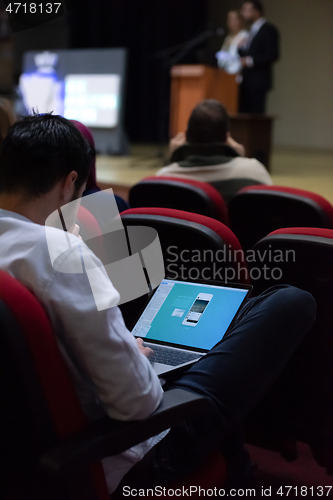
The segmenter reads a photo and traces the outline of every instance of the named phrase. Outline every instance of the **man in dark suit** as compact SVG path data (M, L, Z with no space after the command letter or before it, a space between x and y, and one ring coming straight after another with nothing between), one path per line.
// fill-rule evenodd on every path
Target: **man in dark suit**
M264 9L261 1L254 0L250 0L243 3L241 11L242 16L249 26L250 30L249 37L242 42L238 50L241 57L243 80L240 87L240 92L239 111L245 113L264 113L267 93L272 87L272 65L279 57L279 34L277 28L273 25L267 22L264 16Z

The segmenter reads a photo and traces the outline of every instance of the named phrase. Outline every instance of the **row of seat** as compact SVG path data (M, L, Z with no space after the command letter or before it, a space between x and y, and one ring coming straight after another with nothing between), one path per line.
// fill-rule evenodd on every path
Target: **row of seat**
M230 228L218 220L202 215L174 209L149 207L127 210L120 215L124 226L150 226L158 231L168 274L193 279L222 279L242 283L252 282L256 294L275 283L286 282L303 288L313 293L318 305L317 324L294 358L287 386L281 380L269 401L265 400L246 420L247 440L263 446L277 449L288 459L295 458L294 442L298 440L309 443L318 463L333 474L333 435L332 431L333 399L333 373L331 362L333 347L331 303L333 296L333 230L316 228L299 228L279 229L261 239L253 248L262 255L257 264L260 274L259 279L246 261L241 244ZM81 474L90 463L107 455L118 452L153 432L166 427L196 411L202 411L204 401L185 401L182 393L175 404L166 401L159 411L144 423L117 423L107 419L91 426L86 424L44 311L30 292L5 273L1 273L0 285L0 323L2 334L2 379L10 390L3 396L8 410L2 417L2 435L6 437L5 447L8 454L6 472L12 478L11 485L15 484L15 476L22 479L17 484L18 492L26 498L42 499L46 491L49 498L65 498L62 487L66 486L66 498L97 499L107 498L105 482L100 466L91 470L91 474ZM186 483L204 485L210 472L207 487L223 486L225 466L220 456L213 456L202 471L196 471ZM103 236L92 214L81 208L78 215L79 222L86 233L85 239L89 246L89 234ZM128 323L137 316L138 300L123 306L124 317ZM263 273L264 266L271 267L282 269L283 276L268 273L268 279ZM272 262L272 255L276 250L285 255L291 251L291 258ZM38 463L42 465L43 475L36 477ZM26 455L20 456L23 441ZM21 430L18 434L9 431L16 428ZM14 418L18 426L12 426ZM61 484L60 491L54 486ZM310 397L312 406L307 405Z
M266 186L262 185L248 186L241 189L231 199L228 206L215 188L206 183L196 181L183 178L169 177L147 177L132 187L129 194L129 200L131 208L147 207L154 207L178 209L203 215L216 219L229 226L238 238L244 250L252 248L255 243L274 230L289 227L312 227L333 229L333 207L329 202L319 195L308 191L280 186Z

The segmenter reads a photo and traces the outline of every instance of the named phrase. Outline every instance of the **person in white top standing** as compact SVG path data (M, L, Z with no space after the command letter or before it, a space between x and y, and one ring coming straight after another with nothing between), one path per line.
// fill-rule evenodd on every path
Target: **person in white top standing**
M302 290L284 285L273 287L261 295L246 302L229 334L193 366L162 387L148 359L151 350L143 345L142 339L136 340L126 327L118 305L120 297L107 275L102 263L78 236L74 225L71 234L60 228L45 225L51 214L65 211L70 203L80 199L85 188L93 153L91 148L75 126L64 118L48 114L27 117L11 127L0 148L0 268L14 277L35 294L49 316L60 349L70 371L81 405L91 420L105 415L120 420L141 420L151 414L160 403L164 391L176 386L206 396L210 403L209 409L198 417L189 419L117 456L104 459L103 464L109 491L114 492L121 480L129 481L130 469L146 455L151 458L149 472L136 478L143 483L149 481L158 486L180 477L202 463L209 452L217 447L225 447L225 439L241 423L245 416L259 401L277 377L315 320L316 305L311 295ZM89 268L82 266L88 262L92 267L105 307L97 309L89 279ZM49 250L50 246L57 251L57 267L52 264Z
M238 53L238 47L241 42L246 39L249 33L244 28L244 21L239 11L233 10L228 12L227 23L229 33L226 37L220 51L216 55L219 67L225 70L229 74L236 74L240 72L242 68L240 57Z

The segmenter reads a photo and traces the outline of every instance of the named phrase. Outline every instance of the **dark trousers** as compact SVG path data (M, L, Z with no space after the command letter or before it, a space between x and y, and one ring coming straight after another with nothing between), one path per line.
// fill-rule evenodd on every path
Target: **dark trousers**
M240 86L239 95L239 113L248 113L259 114L265 113L266 107L267 90L253 87L251 86L244 80Z
M315 301L309 293L290 286L283 285L270 288L260 296L248 300L242 309L234 326L228 335L204 357L185 372L177 380L168 383L167 389L176 387L207 396L210 400L210 409L196 417L192 418L173 427L165 438L151 450L149 460L149 484L164 484L174 480L191 471L204 460L206 456L240 425L246 415L262 399L315 321L316 307ZM122 480L123 485L132 484L136 466ZM138 474L141 478L137 487L145 487L145 475Z

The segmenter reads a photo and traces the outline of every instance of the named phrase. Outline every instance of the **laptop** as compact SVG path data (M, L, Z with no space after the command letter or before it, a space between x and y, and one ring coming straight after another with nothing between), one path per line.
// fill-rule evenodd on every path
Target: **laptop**
M149 359L154 369L160 377L193 364L213 348L230 330L240 308L253 287L247 285L225 284L221 282L194 282L164 279L152 295L132 330L133 336L144 339L144 345L151 348L154 353Z

